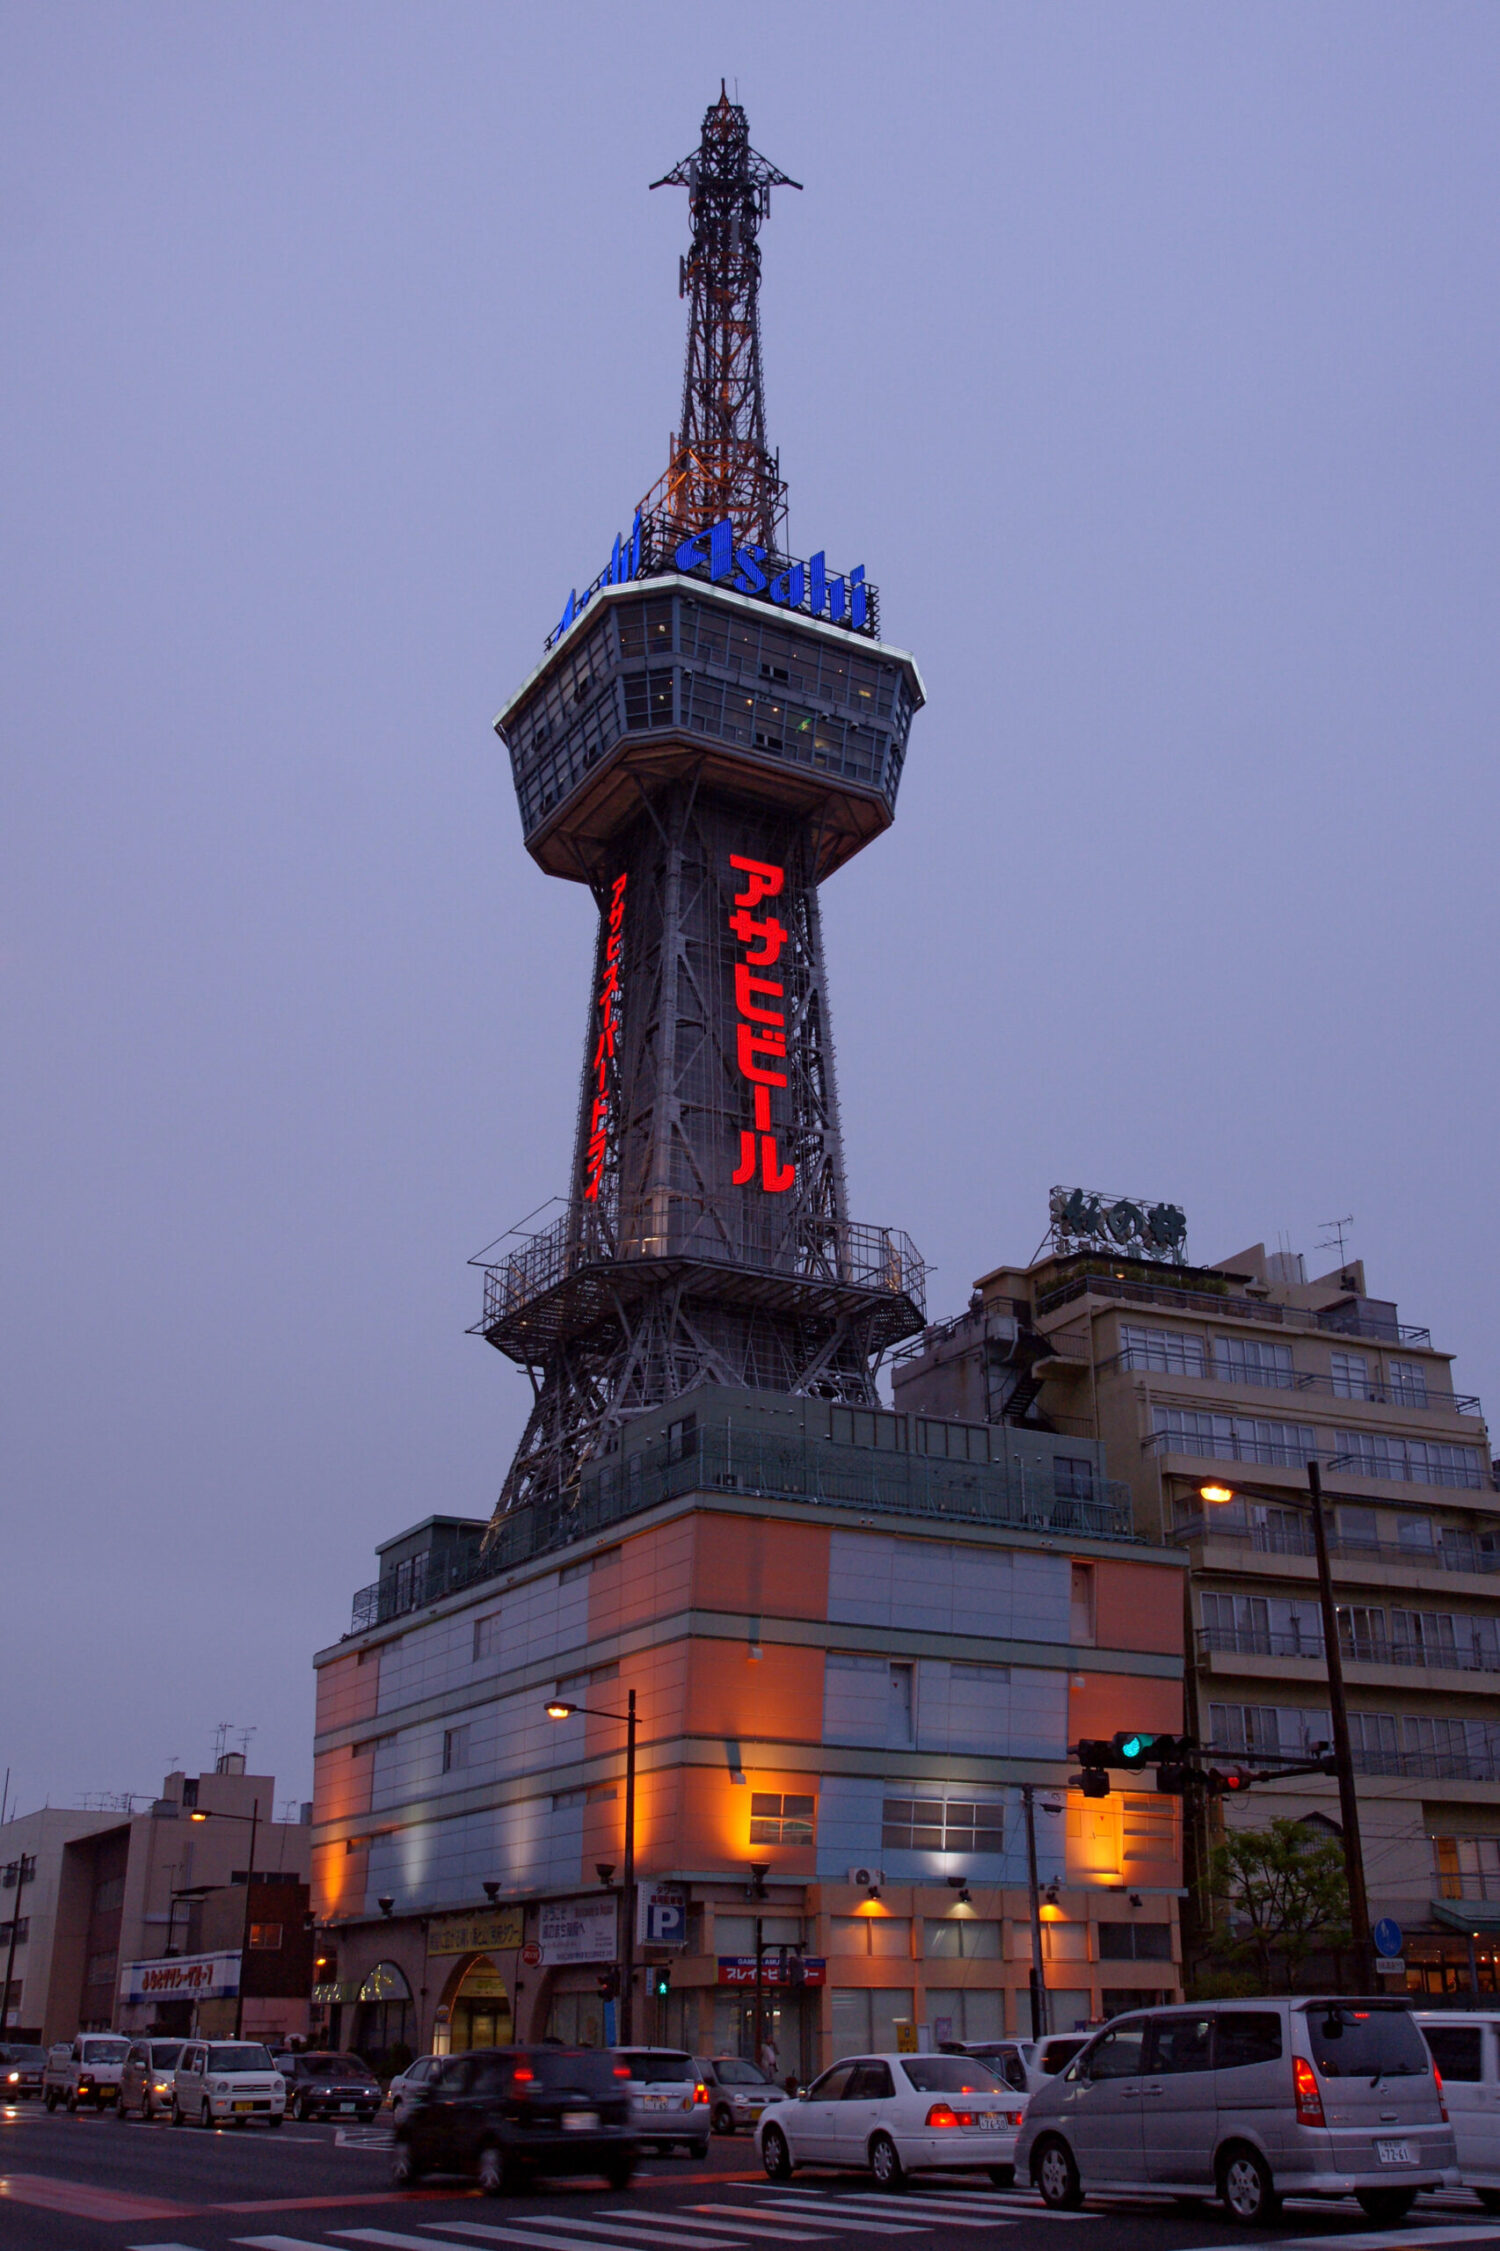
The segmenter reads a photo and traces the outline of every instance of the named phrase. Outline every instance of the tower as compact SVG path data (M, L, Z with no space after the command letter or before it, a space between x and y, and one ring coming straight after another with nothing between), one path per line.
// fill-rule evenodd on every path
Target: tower
M571 1178L561 1218L485 1264L484 1337L531 1374L535 1402L491 1526L522 1509L567 1513L586 1463L617 1446L630 1419L707 1384L873 1405L878 1355L922 1326L922 1265L906 1236L848 1217L817 886L891 823L911 719L924 698L913 659L880 641L878 596L862 568L835 574L820 551L805 563L784 553L785 490L766 442L758 321L759 229L774 185L795 185L751 149L744 112L720 90L695 153L660 181L688 186L693 237L680 282L691 306L683 407L667 470L583 597L570 593L540 664L495 721L511 757L526 847L543 870L588 886L599 913Z

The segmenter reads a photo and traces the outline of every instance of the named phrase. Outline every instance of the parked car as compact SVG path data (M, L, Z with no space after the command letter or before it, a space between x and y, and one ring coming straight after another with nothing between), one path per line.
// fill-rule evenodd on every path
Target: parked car
M945 2054L882 2054L846 2059L836 2064L795 2099L764 2112L756 2131L757 2147L766 2175L775 2182L788 2179L797 2167L809 2163L870 2169L881 2189L897 2189L911 2171L985 2171L998 2187L1012 2185L1016 2143L1028 2099L1003 2084L982 2060Z
M446 2059L415 2096L409 2113L396 2125L392 2180L397 2187L409 2186L428 2172L457 2173L476 2177L483 2192L493 2196L518 2188L534 2175L601 2173L615 2191L628 2186L639 2158L623 2066L606 2051L560 2047L481 2049Z
M432 2075L446 2059L430 2054L416 2059L400 2073L393 2077L387 2090L387 2097L394 2120L397 2124L410 2108L418 2092L425 2087Z
M1038 2040L1011 2039L969 2043L944 2043L943 2052L965 2054L989 2063L1003 2081L1018 2092L1035 2092L1068 2065L1086 2044L1088 2033L1050 2034Z
M23 2044L7 2043L0 2046L0 2099L17 2100L40 2095L47 2053L43 2047Z
M71 2113L82 2107L102 2108L117 2099L121 2072L129 2044L123 2037L80 2033L73 2041L56 2043L47 2053L42 2082L44 2102L50 2113L62 2102Z
M185 2044L181 2039L138 2039L130 2043L121 2076L117 2113L122 2119L135 2110L148 2123L171 2112L175 2070Z
M1053 2210L1075 2210L1090 2191L1158 2189L1168 2197L1219 2197L1231 2219L1251 2226L1270 2223L1285 2196L1356 2196L1367 2217L1384 2226L1399 2223L1420 2191L1460 2185L1455 2144L1435 2067L1406 2003L1402 1999L1319 1997L1170 2007L1122 2016L1096 2034L1068 2067L1030 2098L1016 2160Z
M1486 2210L1500 2213L1500 2009L1460 2011L1413 2011L1438 2070L1456 2142L1458 2164L1464 2185L1472 2189Z
M172 2123L178 2127L192 2121L206 2128L223 2123L244 2126L256 2117L272 2128L280 2128L285 2111L286 2081L275 2069L268 2049L263 2044L243 2041L209 2042L194 2040L185 2043L175 2069L171 2109Z
M312 2051L282 2058L287 2090L287 2110L294 2119L303 2120L337 2116L355 2116L367 2122L374 2117L384 2097L379 2083L362 2058L350 2053Z
M676 2049L631 2047L612 2050L615 2064L624 2068L624 2083L629 2097L631 2121L642 2143L653 2145L661 2155L684 2147L695 2157L707 2156L710 2132L709 2089L696 2070L692 2056Z
M789 2099L781 2089L753 2064L741 2057L723 2056L710 2058L701 2056L693 2059L697 2079L708 2088L711 2128L715 2134L730 2135L742 2127L753 2129L766 2107Z

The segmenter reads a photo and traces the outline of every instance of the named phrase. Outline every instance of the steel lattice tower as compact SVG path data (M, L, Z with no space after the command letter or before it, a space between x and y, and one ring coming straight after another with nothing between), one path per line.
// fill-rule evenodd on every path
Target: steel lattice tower
M572 594L541 664L495 722L511 756L527 849L546 871L588 884L600 913L571 1180L562 1218L485 1264L484 1336L531 1374L535 1403L496 1512L568 1510L585 1463L615 1447L628 1419L708 1384L873 1404L879 1353L922 1326L922 1265L905 1236L849 1220L817 885L891 822L910 722L923 697L913 660L878 640L878 598L861 570L834 577L820 553L804 566L781 552L785 491L766 443L758 325L759 225L783 176L750 148L744 112L722 95L706 114L700 150L666 177L688 187L694 237L681 277L691 307L683 416L669 468L582 602Z

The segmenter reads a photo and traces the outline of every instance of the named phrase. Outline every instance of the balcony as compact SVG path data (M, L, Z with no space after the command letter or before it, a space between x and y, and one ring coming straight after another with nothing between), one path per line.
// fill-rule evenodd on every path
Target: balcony
M1400 1639L1344 1634L1340 1636L1340 1651L1345 1663L1402 1666L1500 1675L1500 1653L1482 1647L1476 1638L1468 1647L1431 1647ZM1324 1644L1321 1635L1284 1631L1206 1627L1198 1628L1195 1640L1200 1651L1286 1659L1323 1660Z
M1143 1373L1212 1384L1216 1386L1274 1390L1286 1393L1309 1393L1353 1403L1377 1404L1407 1412L1427 1412L1483 1418L1481 1397L1401 1384L1396 1385L1270 1368L1229 1368L1215 1363L1209 1355L1197 1357L1188 1352L1130 1347L1099 1363L1094 1373L1101 1379L1115 1373Z
M1361 1562L1404 1567L1430 1573L1435 1569L1486 1576L1500 1570L1500 1521L1489 1519L1492 1530L1476 1533L1445 1527L1438 1547L1416 1548L1390 1542L1355 1540L1340 1537L1331 1522L1328 1528L1329 1551L1355 1567ZM1187 1545L1202 1539L1238 1543L1254 1552L1312 1560L1315 1550L1310 1523L1284 1526L1234 1524L1217 1515L1193 1517L1174 1526L1169 1536L1170 1544Z
M1431 1329L1380 1319L1360 1319L1337 1307L1322 1312L1272 1303L1268 1300L1232 1294L1227 1283L1223 1292L1148 1281L1137 1276L1090 1273L1074 1276L1036 1299L1036 1313L1039 1318L1067 1303L1087 1295L1308 1332L1360 1337L1373 1341L1431 1349Z
M1349 1431L1334 1433L1346 1443L1341 1447L1329 1445L1326 1431L1320 1444L1312 1425L1301 1426L1313 1444L1253 1435L1251 1429L1223 1428L1209 1432L1167 1428L1157 1430L1141 1440L1142 1453L1205 1462L1239 1461L1303 1471L1310 1460L1316 1460L1327 1470L1369 1481L1478 1492L1494 1477L1487 1455L1471 1444ZM1169 1408L1158 1399L1157 1412L1229 1424L1255 1422L1251 1415L1235 1414L1221 1406Z
M1500 1772L1495 1755L1370 1749L1356 1746L1351 1753L1355 1774L1426 1781L1466 1781L1490 1783L1500 1780ZM1309 1755L1307 1747L1300 1744L1280 1750L1259 1743L1250 1755L1242 1745L1211 1742L1204 1747L1207 1757L1232 1761L1258 1755L1298 1762Z

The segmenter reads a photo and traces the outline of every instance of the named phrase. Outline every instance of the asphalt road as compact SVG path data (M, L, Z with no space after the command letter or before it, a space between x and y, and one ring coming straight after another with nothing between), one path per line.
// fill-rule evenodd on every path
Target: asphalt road
M1070 2251L1055 2230L1082 2231L1075 2251L1208 2251L1246 2238L1209 2204L1195 2210L1144 2197L1092 2199L1080 2215L1051 2215L1029 2193L995 2191L979 2176L947 2183L929 2176L902 2194L880 2196L864 2174L803 2173L781 2190L763 2181L747 2136L714 2143L707 2164L687 2158L648 2160L626 2193L585 2181L489 2200L458 2183L398 2193L388 2187L389 2135L385 2128L309 2125L208 2132L44 2111L28 2104L0 2107L0 2251L441 2251L857 2251ZM1282 2225L1252 2237L1278 2251L1399 2251L1468 2245L1500 2251L1500 2223L1464 2193L1421 2199L1407 2223L1373 2232L1354 2202L1288 2205Z

